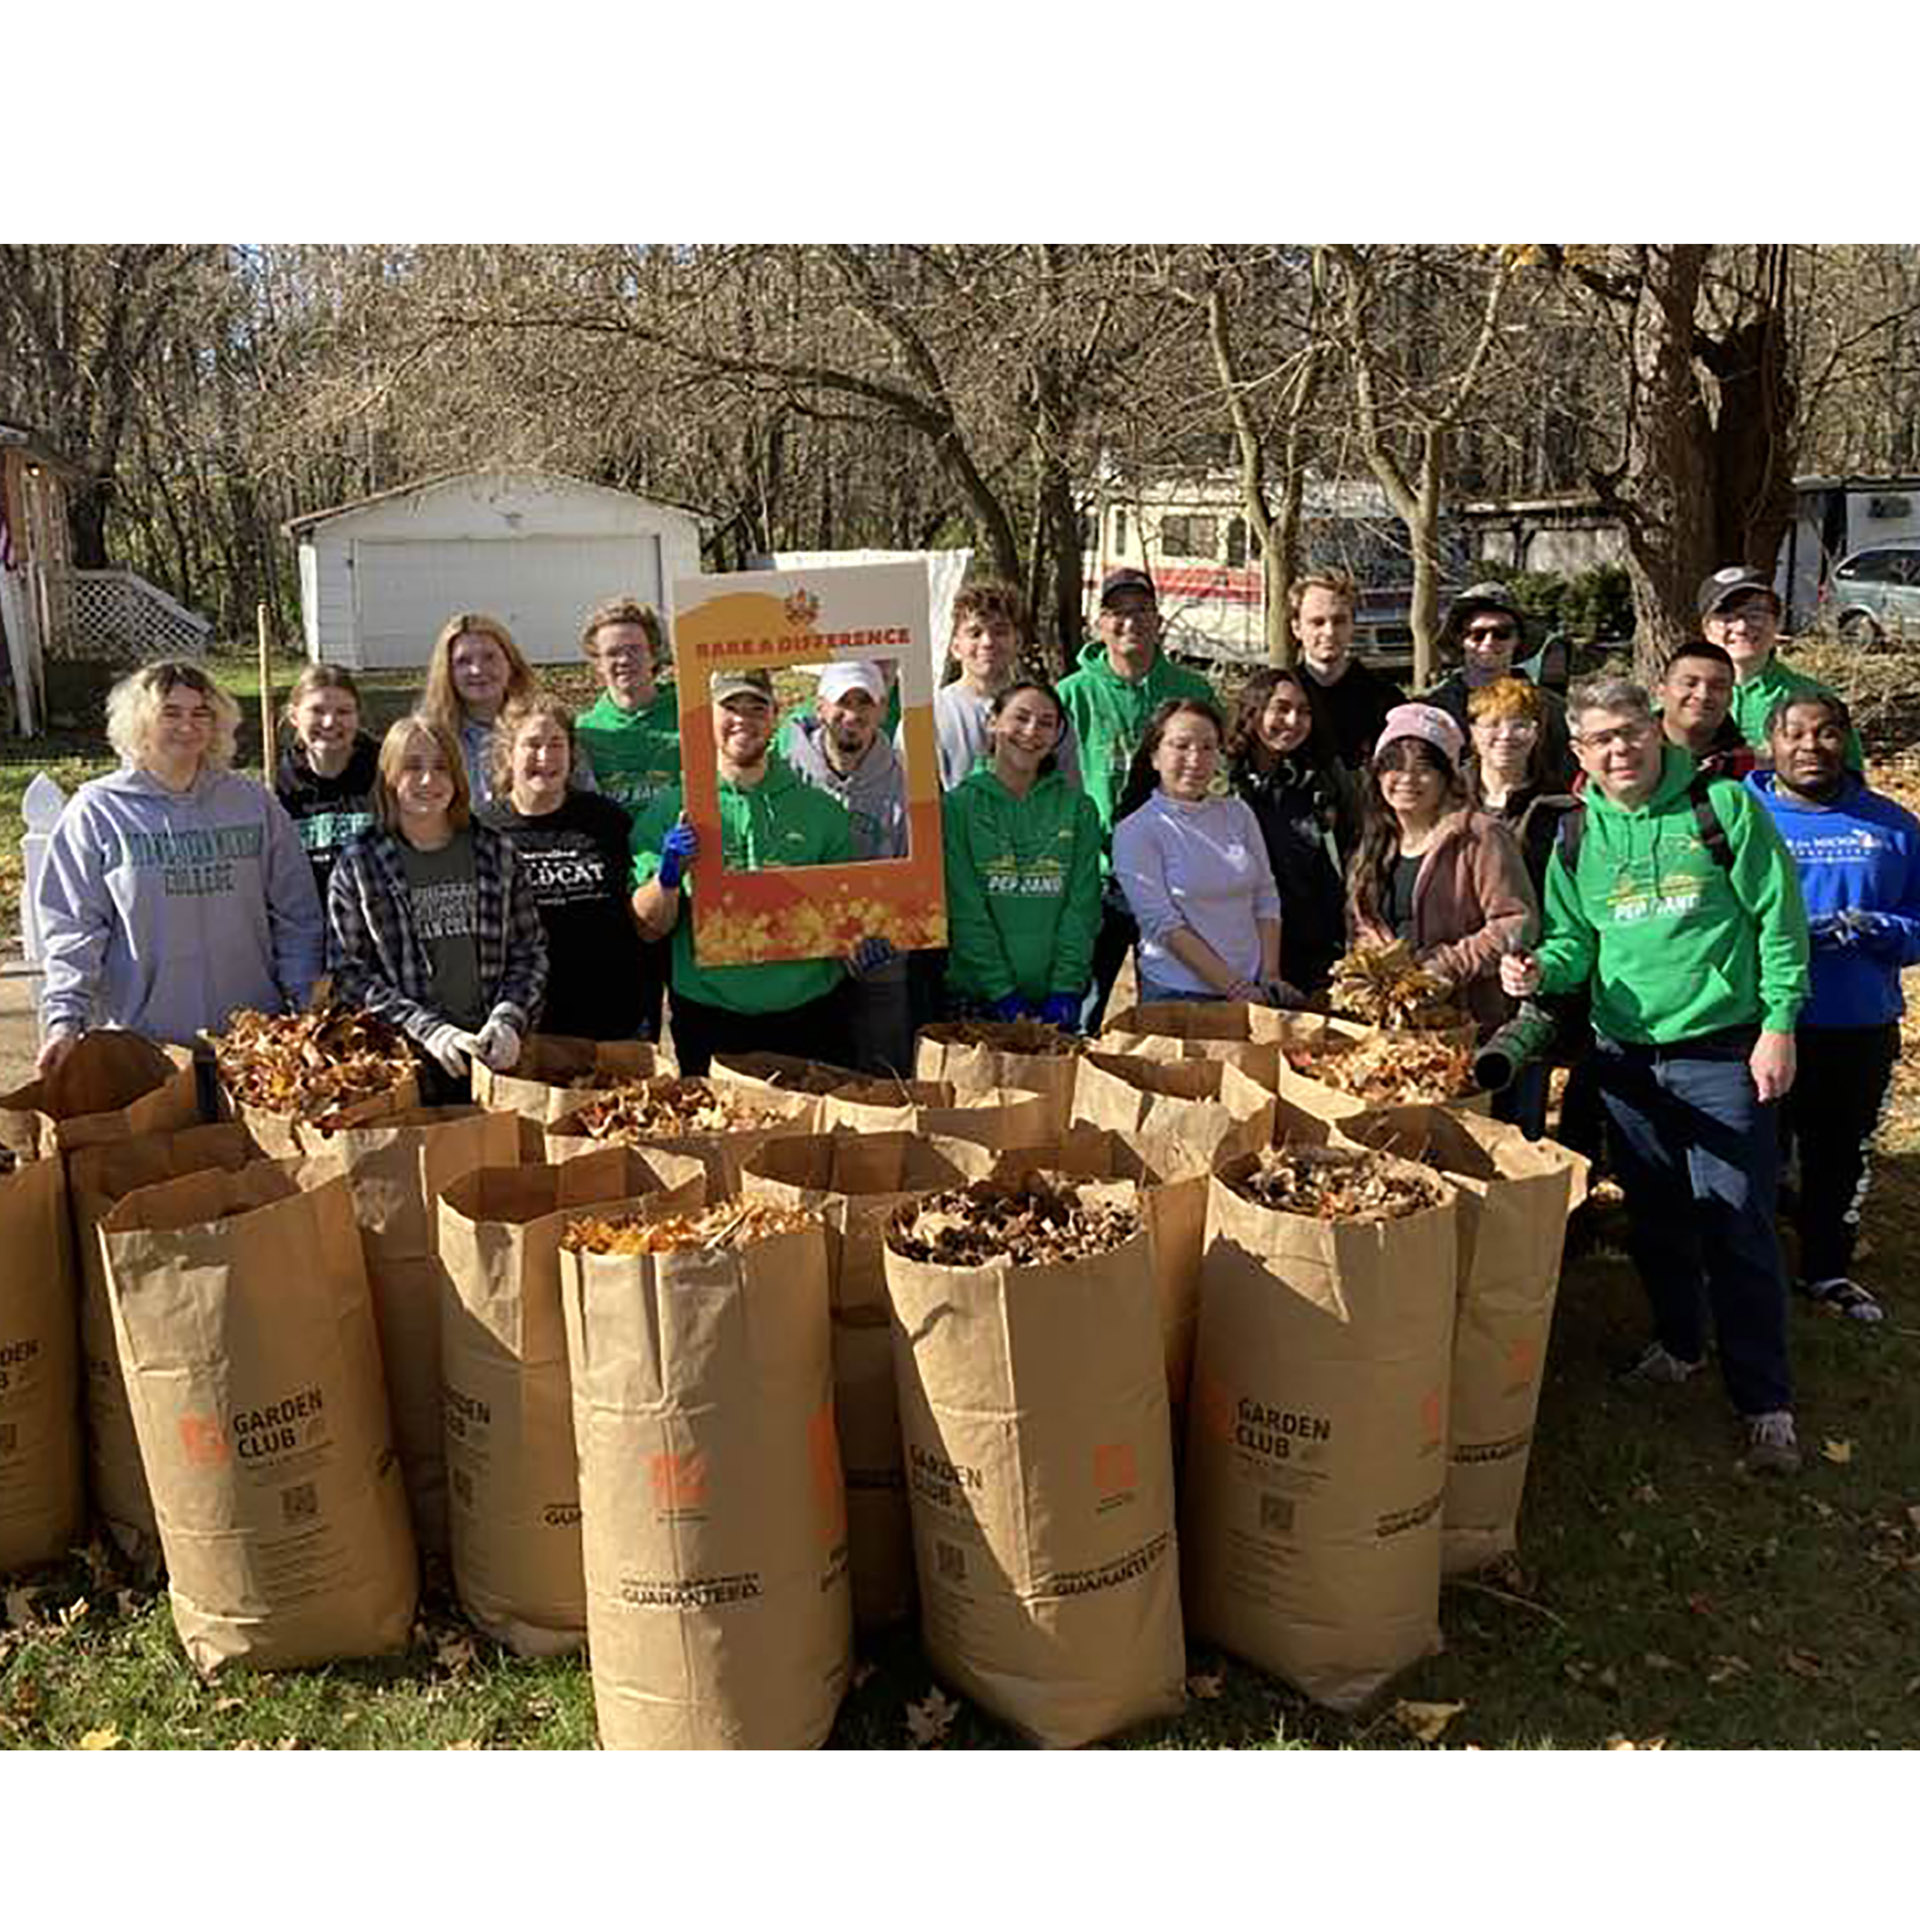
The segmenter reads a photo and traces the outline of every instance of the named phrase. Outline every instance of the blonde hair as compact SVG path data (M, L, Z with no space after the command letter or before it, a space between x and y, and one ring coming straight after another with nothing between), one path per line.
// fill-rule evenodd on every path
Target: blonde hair
M1345 602L1349 612L1357 611L1358 588L1354 576L1344 569L1324 568L1310 571L1293 579L1288 592L1288 609L1290 621L1299 617L1306 592L1317 587Z
M378 777L371 796L376 823L388 832L399 833L400 818L395 789L411 741L424 734L434 743L452 780L455 792L447 810L449 823L457 832L471 822L471 790L463 752L456 731L419 708L391 724L384 737L378 756Z
M212 736L203 758L203 766L224 771L232 766L241 714L238 704L200 668L187 660L169 659L149 664L122 678L110 690L106 705L108 741L124 766L132 768L143 766L166 696L182 686L205 699L214 712Z
M453 684L450 660L454 643L463 635L478 634L499 645L508 664L508 680L501 706L522 700L539 689L537 679L503 623L489 615L472 611L454 615L442 628L434 646L418 711L449 728L456 738L467 713Z
M545 718L559 726L567 741L570 774L575 759L576 745L572 711L560 697L549 692L540 691L504 707L488 741L488 770L491 789L497 799L507 799L512 785L512 753L519 729L532 719Z
M590 656L596 654L595 639L600 628L615 625L635 625L644 629L657 667L665 650L664 630L659 616L653 608L630 596L616 596L596 604L586 615L580 635L582 650Z

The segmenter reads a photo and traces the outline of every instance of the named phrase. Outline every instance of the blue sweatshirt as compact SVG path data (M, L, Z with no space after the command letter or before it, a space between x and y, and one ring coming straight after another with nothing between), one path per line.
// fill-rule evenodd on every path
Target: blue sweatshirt
M128 1027L162 1043L189 1044L200 1030L219 1031L241 1006L274 1014L304 1003L323 968L324 926L315 882L294 822L275 798L249 778L209 769L185 793L175 794L145 771L125 769L83 785L67 804L48 842L35 900L45 959L41 1014L47 1037L105 1025Z
M1897 1021L1904 1010L1900 968L1920 963L1920 820L1848 772L1833 803L1821 806L1779 788L1772 770L1755 770L1746 783L1766 807L1796 865L1809 920L1813 925L1809 998L1800 1016L1801 1024L1812 1027L1866 1027ZM1819 924L1849 909L1884 915L1892 922L1889 941L1840 946L1820 936Z

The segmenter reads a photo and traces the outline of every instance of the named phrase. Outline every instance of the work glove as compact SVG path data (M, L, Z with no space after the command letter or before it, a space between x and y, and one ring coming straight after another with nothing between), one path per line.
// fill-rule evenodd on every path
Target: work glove
M1010 994L992 1003L989 1011L994 1021L1009 1022L1032 1017L1035 1010L1030 1003L1017 994Z
M1055 994L1047 997L1038 1008L1039 1019L1067 1034L1077 1034L1080 1026L1080 1014L1083 996L1075 994Z
M423 1043L430 1056L452 1078L466 1078L470 1075L473 1055L479 1050L479 1040L475 1034L449 1023L441 1023L428 1034Z
M859 979L875 971L897 957L897 950L884 937L868 936L859 941L844 963L851 977Z
M1837 916L1843 930L1842 944L1873 957L1895 957L1902 951L1906 930L1895 916L1868 910L1847 909Z
M1808 926L1809 946L1814 951L1838 951L1851 942L1851 936L1843 926L1841 915L1829 914L1809 918Z
M1266 1002L1271 1007L1282 1010L1297 1011L1307 1007L1309 997L1284 979L1276 979L1263 983Z
M660 848L660 863L657 876L659 885L665 892L677 891L685 871L698 855L698 839L696 830L683 816L663 837Z
M514 1066L520 1057L522 1044L519 1034L510 1023L497 1015L489 1018L478 1034L474 1050L478 1058L495 1072L506 1072Z

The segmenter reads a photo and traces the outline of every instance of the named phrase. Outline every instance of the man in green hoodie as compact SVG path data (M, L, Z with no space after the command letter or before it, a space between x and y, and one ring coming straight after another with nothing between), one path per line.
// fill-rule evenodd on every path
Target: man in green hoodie
M1568 703L1574 749L1587 776L1585 822L1570 860L1565 837L1547 863L1543 941L1537 955L1507 954L1501 984L1515 996L1567 993L1590 983L1596 1071L1631 1225L1634 1256L1653 1309L1655 1339L1622 1375L1634 1382L1679 1385L1704 1365L1703 1270L1728 1391L1746 1426L1749 1470L1791 1472L1799 1463L1787 1352L1787 1294L1774 1223L1777 1168L1776 1103L1793 1084L1796 1020L1808 991L1808 929L1795 866L1765 810L1739 782L1699 782L1690 755L1666 742L1643 687L1602 675L1575 687Z
M1058 691L1078 742L1083 789L1093 799L1102 829L1102 872L1106 885L1101 930L1094 954L1093 999L1086 1030L1097 1034L1111 988L1137 937L1137 927L1111 877L1111 840L1114 812L1148 721L1162 702L1178 698L1215 699L1206 679L1167 660L1160 648L1162 624L1152 578L1139 568L1121 568L1108 573L1101 586L1096 640L1081 649L1078 668L1060 681Z

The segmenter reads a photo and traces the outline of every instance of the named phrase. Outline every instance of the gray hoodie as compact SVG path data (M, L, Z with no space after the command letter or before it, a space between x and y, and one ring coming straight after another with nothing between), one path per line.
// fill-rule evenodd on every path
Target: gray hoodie
M823 724L816 715L800 715L794 720L783 753L796 777L829 793L848 810L857 859L904 858L908 851L908 826L903 764L885 734L877 731L868 752L850 773L840 774L827 759L823 739Z
M956 680L938 689L934 701L934 718L942 791L954 790L969 776L977 762L990 754L988 726L992 696L970 691L963 681ZM1077 741L1070 721L1065 723L1055 748L1056 766L1071 787L1081 787Z
M311 868L292 820L273 795L249 779L228 772L205 770L188 791L176 795L146 771L125 769L83 785L67 804L49 840L35 899L44 952L43 1026L49 1038L102 1025L129 1027L161 1043L188 1044L200 1030L217 1031L242 1006L274 1014L305 1002L323 967L324 923Z

